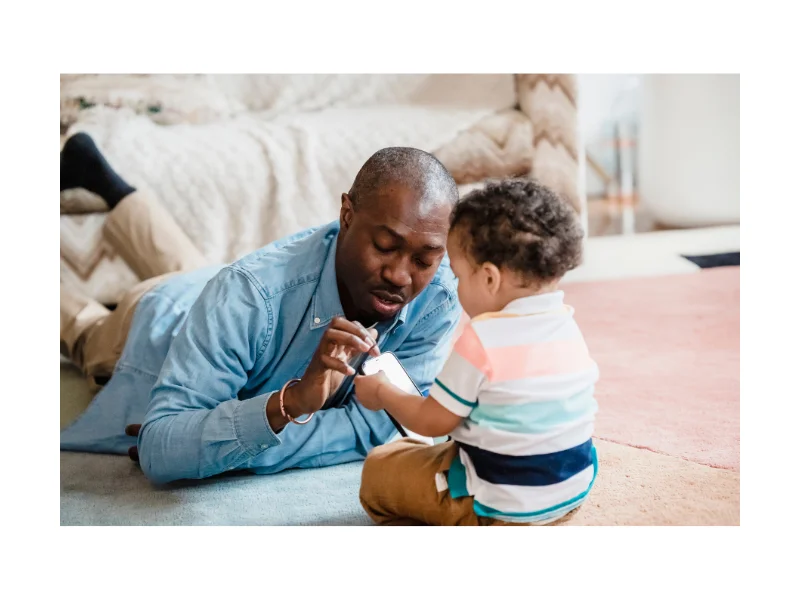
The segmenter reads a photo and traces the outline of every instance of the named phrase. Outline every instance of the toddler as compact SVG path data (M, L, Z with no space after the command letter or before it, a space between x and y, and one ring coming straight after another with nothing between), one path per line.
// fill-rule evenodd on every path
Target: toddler
M365 460L360 493L361 504L375 522L385 524L485 525L542 524L557 521L581 505L591 490L598 470L592 439L596 402L593 389L599 372L558 286L563 275L580 263L583 234L575 211L552 191L533 180L508 180L490 184L463 197L454 208L447 246L452 269L458 279L458 297L469 319L427 398L410 395L393 386L383 374L355 378L356 396L370 410L387 410L402 426L427 437L451 436L451 441L431 446L407 438L373 449Z

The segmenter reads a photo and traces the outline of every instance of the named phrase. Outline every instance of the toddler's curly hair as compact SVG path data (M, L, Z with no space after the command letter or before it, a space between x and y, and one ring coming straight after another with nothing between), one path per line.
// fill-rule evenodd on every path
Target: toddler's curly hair
M469 256L478 264L490 262L501 268L505 267L519 274L527 284L535 280L547 282L558 279L582 262L583 231L578 216L572 207L556 193L539 182L529 179L508 179L488 183L482 188L469 193L457 202L451 216L451 231L463 234L460 240Z

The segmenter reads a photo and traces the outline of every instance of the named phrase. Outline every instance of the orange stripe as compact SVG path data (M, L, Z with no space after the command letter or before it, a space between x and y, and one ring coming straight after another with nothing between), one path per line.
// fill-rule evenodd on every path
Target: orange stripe
M461 356L486 376L489 377L491 372L490 362L477 334L470 324L467 324L462 334L457 341L453 349L453 351Z
M450 352L452 352L456 343L463 333L463 332L466 327L470 322L470 318L465 311L462 310L461 316L452 336L449 342Z
M500 318L515 318L521 316L513 313L495 312L491 312L487 313L482 313L471 320L474 323Z
M457 340L463 333L465 329L470 322L470 318L467 313L462 311L461 316L457 325L454 335L454 340Z
M517 346L501 347L485 349L485 353L491 366L487 376L492 382L512 380L577 372L591 367L592 363L585 341L576 339Z

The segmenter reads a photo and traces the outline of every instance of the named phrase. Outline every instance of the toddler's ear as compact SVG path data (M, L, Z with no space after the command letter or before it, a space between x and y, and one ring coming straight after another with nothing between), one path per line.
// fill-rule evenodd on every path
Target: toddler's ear
M481 268L483 272L483 278L490 292L494 294L499 291L501 283L501 274L497 266L488 262L482 265Z

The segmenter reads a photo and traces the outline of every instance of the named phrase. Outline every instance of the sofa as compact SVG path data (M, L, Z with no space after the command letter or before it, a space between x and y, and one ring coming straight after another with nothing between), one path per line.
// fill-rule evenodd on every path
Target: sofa
M552 186L578 209L577 90L575 75L514 74L444 75L61 75L61 143L78 130L90 133L115 169L135 187L154 193L211 263L230 262L259 247L298 230L333 220L338 216L341 193L347 191L359 167L377 149L388 146L413 146L432 152L449 168L463 193L491 178L528 175ZM138 280L124 262L102 240L106 208L102 201L83 189L61 192L61 283L110 306Z

